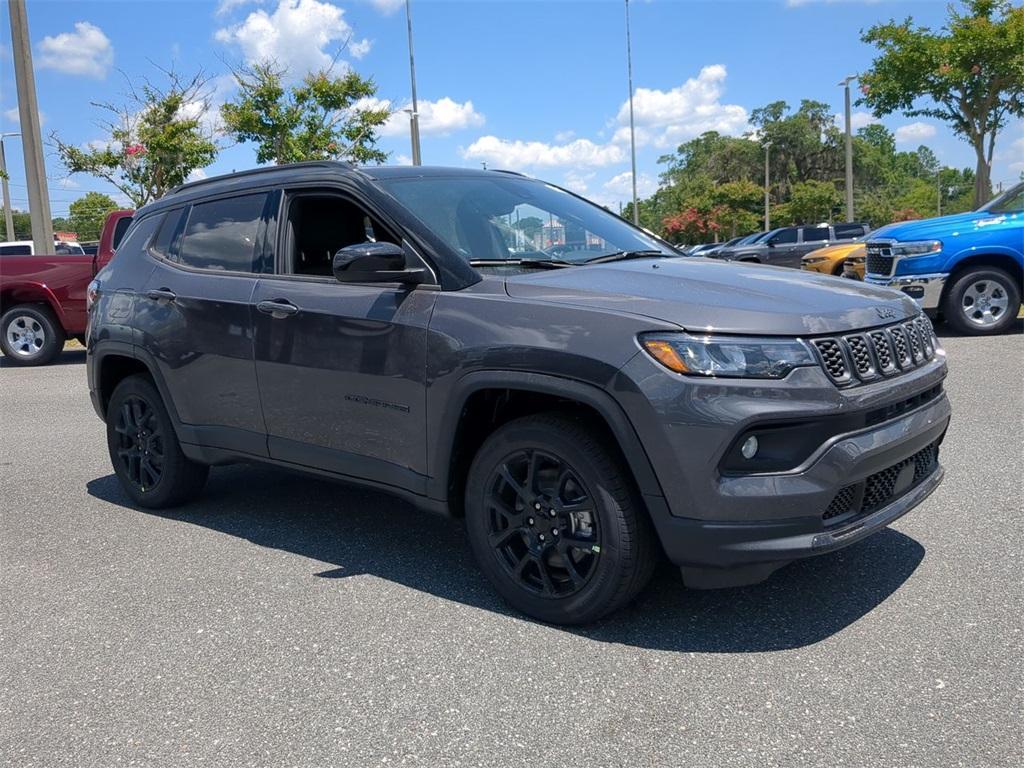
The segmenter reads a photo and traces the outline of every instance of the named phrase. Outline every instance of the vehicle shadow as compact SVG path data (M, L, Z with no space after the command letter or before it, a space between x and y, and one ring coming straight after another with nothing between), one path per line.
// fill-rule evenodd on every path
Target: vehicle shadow
M192 504L169 512L144 512L240 537L262 547L279 549L331 564L309 575L329 579L369 573L423 592L515 618L524 618L500 601L477 568L460 524L418 510L388 495L268 468L239 465L214 469L203 498ZM598 641L662 650L723 653L772 651L806 646L830 637L871 611L904 583L923 559L925 549L916 541L889 528L843 551L792 564L757 586L713 591L685 590L677 569L666 562L635 603L600 623L566 631ZM87 492L96 498L125 507L133 506L113 474L87 482Z
M54 360L42 368L56 366L80 364L84 364L86 360L86 349L72 349L62 351ZM21 367L8 364L6 356L0 355L0 367L10 368Z

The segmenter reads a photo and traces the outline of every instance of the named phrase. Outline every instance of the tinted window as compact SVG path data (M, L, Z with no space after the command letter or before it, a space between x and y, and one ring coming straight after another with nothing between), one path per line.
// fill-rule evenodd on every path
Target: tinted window
M1015 212L1024 210L1024 185L1023 185L1011 189L997 198L982 209L997 214Z
M782 244L789 244L797 242L797 229L785 229L777 232L769 241L777 245Z
M118 252L137 252L144 249L156 231L163 218L160 213L137 221L132 220L134 224L128 231Z
M254 272L262 213L267 195L262 193L213 201L196 205L192 207L181 244L178 261L189 266L206 269L245 272Z
M0 246L0 255L31 255L31 246L27 245L10 245L6 246Z
M116 250L132 222L132 217L125 217L118 220L115 226L112 238L112 249Z
M808 227L802 229L803 237L803 242L813 242L828 241L830 238L829 227L825 226L826 227Z
M172 258L173 247L177 238L180 234L183 209L179 208L168 212L164 218L162 226L150 246L151 251L162 258Z
M834 226L836 240L854 239L865 234L866 226L859 224L838 224Z

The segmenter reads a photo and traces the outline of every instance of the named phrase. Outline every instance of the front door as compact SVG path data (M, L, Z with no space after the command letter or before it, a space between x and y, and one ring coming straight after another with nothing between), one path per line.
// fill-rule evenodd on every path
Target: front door
M268 434L268 451L272 458L424 493L426 472L425 387L427 326L436 291L385 284L340 284L330 271L333 254L344 246L371 240L398 242L395 235L353 198L332 192L290 192L282 209L276 274L259 279L254 297L256 370Z

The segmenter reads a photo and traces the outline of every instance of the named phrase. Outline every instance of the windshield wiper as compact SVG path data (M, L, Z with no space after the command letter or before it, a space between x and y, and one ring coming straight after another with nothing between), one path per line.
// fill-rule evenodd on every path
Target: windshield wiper
M585 264L597 264L634 259L655 257L672 258L671 254L664 253L663 251L652 249L646 250L620 251L592 258L582 262Z
M576 263L558 259L474 259L469 261L470 266L479 267L516 266L535 268L546 268L550 269L576 266Z

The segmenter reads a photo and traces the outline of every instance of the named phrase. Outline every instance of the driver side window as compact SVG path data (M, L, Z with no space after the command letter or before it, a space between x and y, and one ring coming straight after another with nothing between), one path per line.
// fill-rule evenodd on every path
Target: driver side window
M329 194L299 194L289 198L284 223L285 245L283 271L287 274L329 277L333 274L333 257L337 251L347 246L368 242L390 242L400 245L401 241L357 204L342 196Z

